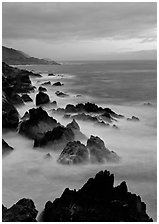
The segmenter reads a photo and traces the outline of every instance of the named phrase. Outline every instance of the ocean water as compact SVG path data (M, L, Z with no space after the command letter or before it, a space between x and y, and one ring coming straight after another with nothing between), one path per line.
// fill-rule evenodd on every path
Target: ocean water
M51 99L57 101L59 107L63 107L69 103L75 104L81 102L94 102L100 106L109 107L116 112L125 115L125 117L137 116L141 120L138 122L130 122L125 119L120 119L115 124L119 127L119 131L112 128L102 128L82 121L78 122L83 133L88 137L92 134L98 136L104 140L106 147L114 151L121 157L121 161L116 164L93 164L73 166L64 166L57 163L56 161L60 153L51 151L52 159L48 160L44 159L45 155L49 150L37 150L33 149L33 141L21 136L15 132L3 133L3 137L15 150L3 159L2 163L3 167L3 204L8 207L19 200L20 198L27 197L33 199L38 210L42 211L46 202L60 196L66 187L79 189L86 181L90 177L94 176L98 171L107 169L115 174L115 185L125 180L130 191L140 195L142 199L147 205L147 212L155 221L157 217L157 136L157 74L156 61L93 61L85 62L80 61L76 62L65 62L60 66L54 65L20 66L18 67L41 72L42 78L31 78L34 86L38 87L44 81L49 80L53 83L57 81L64 83L64 86L58 87L52 86L45 86ZM30 108L35 107L35 96L37 91L30 94L34 102L24 104L26 105L17 108L21 116ZM44 106L49 114L65 125L71 121L61 117L63 116L53 114L49 105ZM58 90L69 94L69 96L64 98L57 97L54 93ZM56 76L48 76L48 73L54 73ZM143 104L146 102L151 102L150 106Z

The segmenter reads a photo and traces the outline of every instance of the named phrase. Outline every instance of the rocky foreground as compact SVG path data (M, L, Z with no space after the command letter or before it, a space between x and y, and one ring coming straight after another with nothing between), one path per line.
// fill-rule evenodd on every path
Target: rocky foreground
M144 202L142 202L140 197L128 191L126 182L122 182L119 186L114 187L114 175L109 173L109 171L102 171L97 173L95 177L88 180L81 189L77 190L71 190L67 188L65 189L60 198L55 199L53 202L49 201L46 204L41 216L41 221L48 222L151 222L153 221L146 212L146 206ZM30 199L24 199L26 198L20 200L15 204L11 207L7 209L5 206L2 206L2 221L7 222L32 222L36 221L38 211L36 210L34 202Z

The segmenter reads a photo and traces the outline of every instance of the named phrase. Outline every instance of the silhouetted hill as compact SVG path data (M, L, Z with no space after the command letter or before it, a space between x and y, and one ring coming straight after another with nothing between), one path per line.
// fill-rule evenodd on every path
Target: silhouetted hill
M21 51L16 50L11 48L9 48L2 46L2 61L8 63L6 64L14 65L18 65L35 64L60 64L56 62L51 60L35 58L36 57L31 57L23 52Z

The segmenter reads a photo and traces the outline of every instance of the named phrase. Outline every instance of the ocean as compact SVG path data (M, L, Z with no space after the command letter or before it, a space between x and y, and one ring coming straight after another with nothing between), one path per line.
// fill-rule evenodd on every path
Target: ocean
M60 196L65 188L77 189L81 188L88 178L93 177L98 171L106 169L115 174L115 183L116 185L125 179L127 183L129 191L138 194L147 205L147 212L155 221L157 218L157 61L76 61L72 62L68 62L62 62L62 65L37 65L17 66L20 68L36 71L43 75L41 78L33 77L31 79L33 84L38 88L42 82L50 80L53 83L57 81L64 83L62 87L49 86L45 86L52 101L56 100L59 107L63 107L69 103L74 104L82 102L93 102L104 107L109 107L117 113L123 114L126 117L137 116L141 120L138 122L130 122L125 119L120 119L115 123L120 129L98 127L90 123L78 121L82 132L88 137L93 134L104 140L106 147L114 151L121 157L121 161L116 164L94 164L71 166L60 165L56 161L60 153L51 151L52 159L48 161L44 159L47 149L41 151L33 149L33 141L26 138L13 131L3 133L3 137L15 150L7 156L3 158L2 164L3 178L2 182L3 186L3 204L8 207L23 197L27 197L33 199L38 210L42 211L46 202ZM35 99L36 92L29 94L34 101L17 108L21 116L30 108L35 107ZM45 108L49 114L65 125L71 121L61 117L63 116L53 114L50 106L46 104ZM58 97L55 93L57 89L70 95L64 98ZM48 73L52 73L56 76L48 76ZM146 104L150 101L150 105Z

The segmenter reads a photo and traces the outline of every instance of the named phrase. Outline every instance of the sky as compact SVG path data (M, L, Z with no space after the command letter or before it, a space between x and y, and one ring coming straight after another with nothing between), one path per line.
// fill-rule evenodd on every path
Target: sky
M49 58L59 60L113 60L138 59L156 59L157 40L157 3L153 2L130 2L117 3L103 2L98 3L96 2L35 2L34 3L28 2L21 3L19 2L2 2L2 42L4 46L11 47L23 51L32 56L42 58Z

